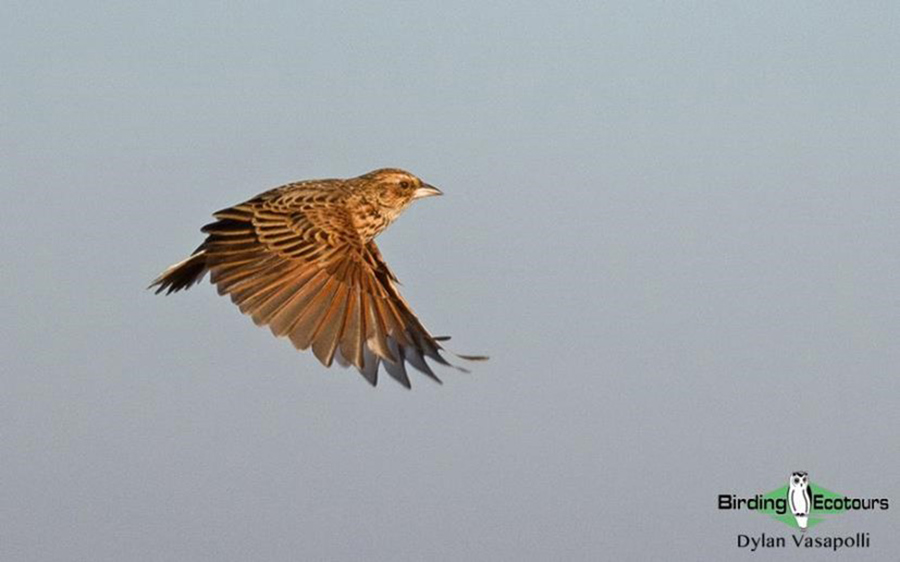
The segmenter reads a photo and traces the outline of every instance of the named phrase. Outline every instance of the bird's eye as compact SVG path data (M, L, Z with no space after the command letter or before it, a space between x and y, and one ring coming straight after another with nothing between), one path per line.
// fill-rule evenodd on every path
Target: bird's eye
M409 188L409 182L405 180L404 180L400 182L400 186L405 189Z

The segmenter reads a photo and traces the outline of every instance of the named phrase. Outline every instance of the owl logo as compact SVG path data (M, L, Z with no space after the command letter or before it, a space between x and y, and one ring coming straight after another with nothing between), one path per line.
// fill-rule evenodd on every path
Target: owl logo
M808 517L811 507L811 491L807 472L793 472L789 481L789 488L787 494L791 510L801 531L806 532L808 524Z

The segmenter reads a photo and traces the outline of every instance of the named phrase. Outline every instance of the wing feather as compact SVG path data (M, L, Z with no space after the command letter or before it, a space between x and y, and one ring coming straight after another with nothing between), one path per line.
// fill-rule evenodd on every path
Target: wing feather
M364 361L362 350L365 339L364 334L365 330L361 313L361 294L358 286L354 286L348 296L347 303L346 320L342 332L339 349L341 356L358 368L362 368Z
M408 377L405 367L404 354L404 348L398 345L394 339L389 340L392 353L397 357L397 361L393 362L389 361L384 362L385 369L391 377L407 388L411 388L411 384Z
M287 334L297 314L305 305L309 298L318 291L328 278L320 272L310 268L310 270L299 272L283 283L275 284L276 290L270 293L266 297L251 305L251 315L256 323L263 325L268 324L274 335L282 336Z
M291 329L291 338L295 345L301 349L307 349L314 341L314 337L321 322L327 313L335 294L336 289L339 284L333 277L326 277L320 289L312 296L302 311L294 318L295 322Z
M339 284L336 290L331 305L323 318L314 336L313 351L317 358L326 366L330 366L339 344L346 318L346 314L349 301L348 294L350 289L344 284Z

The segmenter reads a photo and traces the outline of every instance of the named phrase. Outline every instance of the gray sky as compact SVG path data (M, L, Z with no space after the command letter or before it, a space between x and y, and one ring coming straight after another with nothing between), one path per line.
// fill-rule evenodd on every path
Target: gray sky
M759 514L716 510L718 493L749 495L783 486L792 470L808 469L813 482L850 495L891 498L891 510L842 514L814 529L817 536L871 532L872 547L843 556L880 561L900 552L897 430L900 406L900 166L900 10L896 2L724 3L338 3L140 5L4 2L0 12L0 201L2 205L0 456L0 560L373 560L722 559L738 556L737 533L779 535L790 529ZM470 376L443 369L443 387L417 375L412 393L387 379L374 390L355 372L325 368L257 327L207 284L166 299L143 290L158 271L194 250L210 213L289 180L353 176L381 166L405 167L446 191L446 197L417 202L379 241L409 301L434 334L453 334L452 349L493 356ZM790 549L766 554L787 560Z

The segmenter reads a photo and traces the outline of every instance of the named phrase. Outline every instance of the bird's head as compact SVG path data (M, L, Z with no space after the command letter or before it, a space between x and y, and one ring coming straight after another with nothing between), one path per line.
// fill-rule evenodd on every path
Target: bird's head
M356 178L359 182L360 188L364 189L367 196L389 214L399 214L414 200L430 196L443 195L439 189L424 182L414 175L404 170L392 168L386 168L373 171Z

